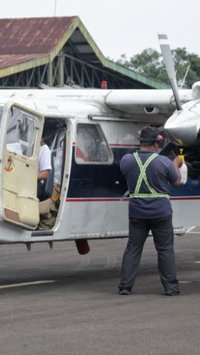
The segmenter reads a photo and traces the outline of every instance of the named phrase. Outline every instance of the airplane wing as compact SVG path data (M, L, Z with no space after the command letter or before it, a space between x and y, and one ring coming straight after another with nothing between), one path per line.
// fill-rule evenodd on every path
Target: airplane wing
M173 90L143 89L136 89L132 90L114 90L109 92L105 98L106 105L115 110L120 111L124 113L128 113L158 114L165 114L169 115L173 113L176 109L176 105L172 91ZM180 99L182 103L185 103L193 99L194 100L193 91L189 89L185 90L180 90Z

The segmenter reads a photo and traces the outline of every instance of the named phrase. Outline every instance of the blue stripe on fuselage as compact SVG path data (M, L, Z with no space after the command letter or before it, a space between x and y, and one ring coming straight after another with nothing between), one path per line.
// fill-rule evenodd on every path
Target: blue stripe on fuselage
M114 148L112 149L114 160L111 165L91 164L77 164L74 157L75 149L73 146L72 167L69 186L67 198L104 198L102 197L111 198L121 198L127 190L126 182L121 172L119 167L120 161L123 156L128 153L132 153L137 149L129 148ZM177 188L175 188L170 185L170 196L200 196L200 177L197 179L188 178L188 182L184 185Z

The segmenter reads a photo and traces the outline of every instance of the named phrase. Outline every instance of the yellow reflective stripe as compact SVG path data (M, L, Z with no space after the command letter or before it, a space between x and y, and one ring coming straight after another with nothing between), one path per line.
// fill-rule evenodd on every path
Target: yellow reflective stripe
M152 160L154 160L155 157L156 159L157 154L153 154L153 155L149 157L149 160L148 158L144 165L145 169L144 176L143 178L149 190L152 194L157 193L157 192L149 183L147 178L146 171L147 168L150 164Z
M157 197L164 198L169 198L169 195L167 194L155 193L157 194L145 193L139 193L137 194L133 193L129 195L129 198L159 198Z
M149 183L147 178L146 171L147 168L150 164L158 155L155 153L148 158L144 164L143 166L143 164L137 152L133 154L135 158L137 163L140 170L140 174L137 181L136 187L134 193L139 193L143 179L147 187L152 194L157 192Z
M146 170L144 165L143 165L139 156L137 152L133 154L135 158L137 163L140 170L140 174L138 178L135 190L135 193L138 193L139 191L143 180L145 180L145 174L146 176L145 170Z
M155 190L149 183L147 178L146 171L147 167L151 164L150 163L159 155L155 153L150 156L143 165L138 153L136 152L133 154L135 158L137 163L140 170L140 174L137 181L136 187L134 193L130 194L129 197L132 198L159 198L157 197L165 198L169 198L169 195L164 193L160 193ZM143 179L145 183L150 192L148 193L141 193L139 192Z

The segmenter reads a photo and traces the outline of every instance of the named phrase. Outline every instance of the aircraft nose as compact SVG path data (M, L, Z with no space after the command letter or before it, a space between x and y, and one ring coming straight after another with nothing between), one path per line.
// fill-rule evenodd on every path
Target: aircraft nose
M187 146L191 146L196 144L199 143L200 121L200 113L199 113L195 111L183 110L179 110L181 111L176 111L166 122L164 126L164 129L168 137L171 142L177 145Z

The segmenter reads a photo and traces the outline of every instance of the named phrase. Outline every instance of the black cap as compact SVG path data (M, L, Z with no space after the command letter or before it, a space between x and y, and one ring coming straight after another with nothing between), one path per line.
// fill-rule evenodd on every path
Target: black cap
M158 128L149 126L145 127L141 130L139 137L140 144L149 145L155 144L156 142L160 142L165 139L164 138L160 133Z

